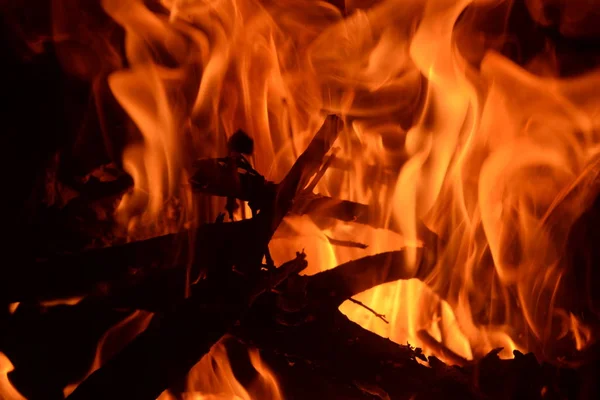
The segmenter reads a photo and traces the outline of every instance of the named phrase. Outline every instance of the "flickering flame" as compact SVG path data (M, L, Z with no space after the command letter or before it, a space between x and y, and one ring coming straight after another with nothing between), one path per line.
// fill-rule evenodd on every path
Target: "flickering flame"
M107 331L103 335L98 342L94 359L90 368L84 377L80 381L68 385L62 390L65 397L69 396L77 387L83 381L99 368L118 351L118 349L123 347L127 344L137 335L146 329L151 320L153 314L145 311L136 310L123 320L113 326Z
M39 302L40 305L46 307L50 307L60 305L74 305L78 304L82 299L83 301L83 297L77 296L78 297L59 298L50 300L42 301Z
M0 352L0 399L7 400L26 400L13 386L8 379L7 374L14 369L12 363L4 353Z
M280 181L328 113L340 114L347 126L336 143L338 164L330 168L314 192L369 205L369 225L302 216L289 217L271 245L274 260L280 264L302 247L307 251L310 274L332 268L343 262L384 251L406 248L406 262L416 268L416 246L433 246L422 237L422 223L439 236L435 269L427 279L383 284L356 297L388 318L388 325L354 303L344 303L340 310L367 328L400 343L408 342L431 353L443 348L467 360L482 356L493 348L504 347L503 356L510 357L513 349L546 354L554 342L568 333L575 349L584 349L594 338L593 332L564 307L559 295L565 271L562 259L567 233L582 211L579 198L560 201L599 152L598 71L572 78L559 78L551 54L543 53L521 66L495 50L505 41L504 32L482 32L479 17L489 14L502 21L510 10L510 1L402 0L346 1L344 12L327 2L303 0L275 1L241 0L103 0L104 11L125 30L126 67L117 67L108 79L112 93L137 126L123 155L124 168L134 177L135 189L123 198L117 214L130 229L151 222L163 229L176 207L179 222L193 216L189 191L184 185L192 159L224 155L226 139L241 128L255 140L254 168L271 180ZM365 244L367 248L334 246L327 237ZM537 2L527 3L535 11Z
M257 350L253 349L249 350L250 363L256 372L256 378L246 387L239 382L234 373L228 357L224 339L215 345L208 354L203 357L190 371L188 375L186 390L182 398L186 400L253 400L257 399L272 400L281 400L282 396L276 378L268 367L262 360ZM176 398L166 390L157 400L173 400Z
M10 314L14 314L19 306L20 304L20 302L12 302L14 303L10 303L8 307L8 310Z

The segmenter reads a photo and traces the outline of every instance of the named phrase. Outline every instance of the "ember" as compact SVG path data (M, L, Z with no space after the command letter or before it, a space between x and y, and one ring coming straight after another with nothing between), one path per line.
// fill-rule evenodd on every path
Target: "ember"
M3 2L3 51L9 71L6 166L6 260L1 270L0 399L134 399L453 398L593 398L597 396L599 313L597 250L600 179L600 56L599 5L589 1L521 0L284 0L30 0L28 5Z

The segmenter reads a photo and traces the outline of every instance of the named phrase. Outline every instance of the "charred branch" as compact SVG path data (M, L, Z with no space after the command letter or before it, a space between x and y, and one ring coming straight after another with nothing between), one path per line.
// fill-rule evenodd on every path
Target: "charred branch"
M318 170L338 133L338 117L328 117L320 130L280 184L271 204L253 219L235 224L218 224L214 226L251 226L252 230L219 237L217 241L210 244L217 248L206 247L206 243L197 242L201 254L209 253L208 257L203 257L202 262L207 271L207 279L200 281L191 296L155 318L149 328L141 334L116 357L85 380L69 398L74 399L102 399L117 396L124 399L153 399L183 376L247 311L256 298L268 290L277 286L292 274L296 274L307 266L303 255L299 254L296 259L272 272L260 272L260 262L272 235L283 218L287 214L298 191L305 187L310 177Z
M400 345L364 329L336 310L329 312L320 312L316 310L301 323L283 326L266 318L274 311L265 304L255 306L250 315L238 329L234 330L234 334L242 340L266 352L276 354L287 359L291 363L309 364L317 374L326 374L330 379L357 386L362 390L375 391L385 394L394 399L407 399L417 394L427 393L433 386L442 387L437 371L419 364L415 359L427 360L418 349ZM466 399L477 398L467 376L462 375L452 381L453 387L452 394Z
M255 300L266 291L276 287L292 274L296 274L307 266L304 254L298 254L297 258L277 269L275 273L262 273L254 279L231 272L225 281L218 285L213 281L205 280L199 283L199 289L194 292L191 297L176 305L172 310L156 316L149 327L137 337L120 353L82 383L68 399L154 399L185 375L192 366L244 315Z
M336 308L346 300L357 294L384 283L415 278L424 279L430 273L432 266L429 262L429 258L423 256L428 250L417 248L409 250L414 253L416 262L413 266L408 260L408 255L406 251L398 251L388 252L366 257L343 264L334 268L306 278L306 285L307 297L317 302L329 299L326 303Z
M322 310L317 307L304 310L303 318L287 318L288 323L281 325L281 316L275 321L268 317L278 313L272 308L274 293L261 299L241 325L234 330L234 334L243 341L259 348L272 358L284 359L289 364L304 365L318 375L334 381L356 386L370 398L374 395L379 398L404 399L415 398L438 399L459 398L463 399L566 398L592 398L590 393L596 393L597 387L588 385L578 388L580 380L598 371L598 364L589 363L581 375L573 370L538 362L532 353L524 355L515 350L515 359L501 360L498 356L500 349L491 352L480 361L467 361L459 357L455 360L445 347L438 343L439 353L452 363L458 361L461 366L450 366L435 357L425 357L420 350L398 344L362 328L337 310ZM428 361L429 367L418 363L417 359Z
M97 291L99 285L124 279L142 279L148 272L142 269L158 271L184 265L194 258L191 276L197 276L212 271L223 271L235 265L238 270L252 269L260 265L271 237L283 218L291 209L295 195L307 185L308 181L320 168L322 161L338 134L340 122L336 116L329 116L305 151L299 158L283 181L269 193L268 200L264 201L259 214L252 219L231 223L204 224L195 230L176 234L172 234L114 247L52 257L46 260L33 260L22 268L11 268L1 280L1 298L5 302L75 296Z
M184 375L233 325L250 306L250 293L246 285L232 283L232 291L225 294L211 290L209 285L171 312L155 318L148 329L142 333L119 354L94 373L75 390L69 399L104 399L108 398L131 399L155 399L163 391Z

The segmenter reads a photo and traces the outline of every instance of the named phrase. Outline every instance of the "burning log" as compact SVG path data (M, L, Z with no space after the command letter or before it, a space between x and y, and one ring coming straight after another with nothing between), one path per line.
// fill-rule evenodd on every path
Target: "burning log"
M326 375L327 379L355 386L365 394L366 398L397 399L422 398L435 399L460 398L464 399L565 398L593 398L596 388L588 386L574 391L589 376L598 370L597 364L589 364L579 374L571 369L538 362L533 354L523 354L515 350L515 359L500 359L498 355L502 349L496 349L479 361L456 360L461 366L448 365L433 356L425 357L420 350L398 344L362 328L336 310L315 313L301 323L280 326L267 318L275 311L266 305L267 297L261 299L261 305L255 305L252 312L233 333L241 340L259 348L268 359L277 360L278 365L291 364L290 369L294 370L303 366L319 376ZM418 363L417 359L428 361L429 367Z
M378 373L388 374L390 381L397 383L397 378L391 378L396 374L404 375L402 390L404 394L420 392L432 381L432 371L415 363L415 357L424 358L419 352L405 346L401 346L363 329L343 316L336 308L343 300L370 287L398 279L407 279L427 273L420 266L412 271L404 261L405 252L391 252L346 263L332 270L312 276L292 276L285 285L278 287L277 294L267 294L234 331L236 335L266 350L288 354L292 357L319 363L333 363L338 367L345 365L340 371L348 371L348 365L352 365L352 373L344 378L363 386L375 381ZM85 383L73 394L73 398L103 398L91 396L107 383L115 381L127 386L128 395L136 394L137 398L151 398L175 378L176 373L162 370L140 371L137 363L142 354L153 354L145 357L145 363L179 364L185 362L177 356L170 358L162 353L166 342L169 356L181 351L199 348L198 344L186 343L182 350L178 350L182 339L174 340L180 330L197 332L192 339L204 338L200 330L207 326L212 327L211 331L221 326L222 320L216 320L209 312L216 308L222 311L221 302L228 305L222 314L227 314L230 309L247 309L248 297L235 303L218 297L205 298L208 293L228 295L234 285L236 293L246 293L245 285L248 281L232 275L227 278L227 290L223 290L223 286L201 282L192 296L205 299L202 303L205 307L196 306L193 318L190 312L184 312L186 318L173 317L160 319L155 329L165 333L152 335L145 333L140 336L148 339L136 339L137 344L117 359L123 360L115 368L110 362L105 368L111 372L103 372ZM135 373L133 380L139 379L143 381L137 389L131 382L131 373L126 373L134 367ZM153 393L148 392L147 376L158 385ZM299 263L305 264L302 258L289 264L292 272L297 272ZM230 326L242 315L238 313L225 320ZM172 379L155 377L154 373L164 377L174 374ZM121 381L122 374L126 376L126 382ZM209 346L204 346L202 351L208 351ZM283 266L278 272L286 270L287 266ZM191 359L186 366L191 368ZM156 348L161 349L156 356Z
M338 118L328 117L322 127L281 183L271 205L246 223L255 228L245 237L238 232L232 236L222 235L216 243L217 248L202 248L213 251L201 261L208 270L208 278L197 284L197 288L190 297L158 317L151 326L139 336L119 355L89 377L69 398L76 399L106 398L119 393L120 398L144 398L153 399L186 373L241 317L258 296L270 289L277 286L290 275L298 272L307 266L302 256L278 269L266 278L260 270L260 261L271 237L290 207L298 191L305 187L309 179L317 170L338 133ZM251 245L238 246L245 238L253 238ZM210 332L205 329L206 325L211 327ZM224 227L229 224L216 224Z
M299 272L307 266L303 256L299 255L296 259L280 267L274 276L260 277L254 285L250 284L248 278L230 274L227 280L228 291L224 291L223 287L207 280L200 283L201 289L171 311L154 319L148 329L142 333L118 355L84 381L72 394L68 399L103 399L107 398L138 399L153 399L183 376L242 316L260 295L271 288L277 286L291 274Z
M249 341L263 349L275 352L280 352L314 362L333 363L338 367L352 365L352 373L344 378L364 386L368 382L376 382L379 373L385 374L397 385L397 378L392 377L401 371L407 382L402 387L403 394L421 392L432 382L432 371L415 363L415 357L425 358L418 352L408 347L398 345L366 330L351 322L338 311L337 307L346 299L369 288L389 281L427 276L428 270L421 256L423 250L418 250L418 264L415 269L405 262L406 255L404 251L385 253L353 261L313 276L292 276L285 285L278 287L277 294L267 294L234 331L237 336ZM193 293L201 297L210 292L227 293L221 286L216 287L200 283ZM159 323L167 327L175 325L187 331L195 329L189 326L181 327L180 323L174 324L163 319ZM209 310L219 303L215 297L205 300ZM120 374L132 366L122 362L116 370ZM205 325L196 318L188 315L187 323ZM121 378L104 376L96 385ZM161 356L160 363L177 363L179 361ZM134 363L142 349L126 358ZM152 344L140 345L147 351L157 346L157 341ZM222 326L217 322L210 320L209 327ZM160 335L159 343L172 341ZM84 393L88 394L97 391L90 386ZM227 287L232 288L231 277L227 277ZM160 386L164 389L167 381L163 381ZM178 350L169 349L170 355ZM138 387L131 392L140 393ZM161 371L161 375L167 376L167 372ZM145 361L154 364L155 360ZM463 390L468 391L466 383ZM342 353L347 356L339 358Z
M377 286L388 282L418 278L422 280L427 277L433 265L429 263L429 258L422 255L428 250L420 249L410 249L416 253L417 263L413 266L407 263L407 251L388 252L366 257L343 264L337 267L305 278L307 297L322 305L323 299L328 299L326 304L337 309L344 301L355 295Z
M246 277L242 279L234 275L221 273L219 281L226 277L227 287L235 286L236 297L224 299L218 294L223 292L220 285L215 286L215 280L208 280L212 285L203 281L197 285L191 298L185 301L172 312L167 312L153 327L143 334L112 362L93 375L73 393L72 398L97 398L101 386L108 393L114 393L107 382L120 382L119 386L127 385L127 389L121 392L125 398L134 394L140 398L156 396L185 371L216 342L247 309L255 296L249 295ZM423 259L419 250L418 265L412 269L405 266L403 252L386 253L345 264L333 270L310 277L298 277L293 280L292 287L302 281L300 286L306 289L305 293L313 307L322 305L334 321L340 321L339 311L335 311L341 302L355 294L385 282L426 275L426 269L421 264ZM277 210L283 211L273 215L272 226L276 226L291 205L291 200L312 174L304 168L296 167L288 175L280 187ZM330 341L323 342L330 348L332 343L347 343L350 338L365 337L367 343L374 340L377 344L380 338L350 322L348 326L334 331L344 335L345 339L332 336ZM311 155L323 152L318 145L314 145L305 152L296 165L319 166ZM375 345L380 351L386 349L398 354L397 361L403 363L415 354L389 342L394 350L390 350L387 346ZM215 330L214 334L200 336L205 320L210 320L210 326ZM222 256L219 260L220 265L233 265L230 258ZM143 354L154 353L150 358L146 357L144 366L140 369L138 365ZM228 235L219 235L217 243L225 240ZM290 268L294 273L298 269L296 261ZM284 268L276 270L280 274L289 275ZM269 236L274 229L260 231ZM133 380L127 371L136 370ZM259 221L262 214L246 223ZM178 338L182 331L189 332L182 338ZM149 376L154 385L147 385ZM234 224L215 224L215 226L225 226ZM195 344L187 342L193 338ZM379 354L370 350L369 354ZM240 226L244 220L234 226ZM253 289L261 292L265 289ZM254 242L252 248L259 244Z
M380 388L383 393L398 395L392 398L408 398L416 393L421 393L433 380L432 371L416 363L416 358L426 359L419 351L407 346L401 346L364 329L341 314L337 309L343 301L358 293L383 283L400 279L408 279L425 273L420 266L413 270L405 261L406 252L400 251L381 254L352 261L316 275L291 277L279 293L265 296L252 310L249 316L233 332L236 336L266 351L284 355L295 362L308 362L325 371L329 375L345 382L352 382L364 391ZM418 256L419 263L426 259ZM465 392L470 391L465 383Z
M319 302L306 299L313 293L326 293L326 282L335 282L347 296L363 288L355 286L355 279L338 281L332 277L344 277L352 271L364 277L374 276L391 280L395 276L411 277L404 265L400 265L396 273L390 274L389 261L394 260L401 263L404 259L402 252L393 252L354 261L311 277L294 276L295 268L304 264L302 257L289 264L292 276L273 293L267 293L255 301L247 316L233 331L238 338L259 348L270 357L281 358L295 364L307 365L313 372L356 387L365 393L379 393L381 398L409 398L414 395L424 395L430 398L445 398L450 395L471 398L512 398L516 394L528 394L528 398L540 398L544 386L547 393L560 393L560 388L551 388L553 378L559 375L566 386L574 376L567 374L557 375L558 370L533 362L530 355L512 360L499 360L496 351L477 364L468 361L463 368L450 367L432 357L428 358L432 369L416 363L417 358L426 359L419 350L396 344L362 328L349 320L333 307L324 307L328 298L337 300L339 296L319 297ZM79 388L88 390L72 398L100 398L89 394L100 389L85 385L101 386L112 380L129 385L131 377L144 381L135 362L133 369L125 369L122 363L113 376L105 372ZM228 294L232 287L230 279L236 279L235 275L227 279L228 289L202 281L199 293ZM151 347L144 353L126 352L131 362L139 357L146 362L154 362L156 347ZM203 333L193 337L194 341L204 337L204 326L214 327L214 320L209 321L195 317L187 320ZM139 384L143 391L134 393L134 398L153 398L145 387L154 385L145 381ZM166 318L155 321L154 330L168 333L170 324ZM508 384L507 388L498 391L498 375ZM200 318L213 308L213 297L210 306L201 310ZM234 281L242 287L247 287L248 281L238 279ZM282 279L275 279L270 286L276 286ZM114 398L116 392L101 392ZM481 387L481 392L474 389L473 382ZM141 368L141 374L152 373ZM372 280L374 286L380 280Z
M443 381L438 370L434 370L418 363L416 359L426 360L419 350L398 344L362 328L338 311L322 313L302 324L283 328L271 324L262 317L269 314L266 310L253 312L254 319L247 318L233 333L244 341L268 353L279 355L293 363L306 364L317 374L325 374L331 379L355 386L367 394L380 393L379 398L407 399L418 394L428 393L433 387L442 388ZM478 398L470 384L468 374L453 378L452 396L463 398Z
M265 128L274 136L261 138L266 147L264 166L285 147L286 125L304 128L318 109L341 110L350 117L362 144L410 161L397 180L408 215L401 223L411 223L435 203L432 219L449 244L435 276L445 289L462 328L486 328L509 320L510 338L527 344L529 327L535 332L534 342L553 336L555 314L559 310L570 323L560 334L574 337L577 349L589 342L575 326L597 310L597 296L560 310L552 308L566 297L557 287L569 277L546 268L562 262L560 249L544 244L546 230L537 230L538 214L560 183L598 148L595 77L561 81L562 49L580 46L551 31L565 31L581 12L562 14L534 2L500 5L418 1L406 8L390 2L351 2L331 1L340 8L295 4L224 2L208 8L182 2L148 2L139 0L122 7L115 1L104 1L101 22L53 3L51 35L25 36L32 57L51 45L44 37L51 37L65 70L102 84L130 115L132 130L117 143L135 146L119 160L142 181L178 187L177 174L190 152L180 151L185 143L219 145L218 134L240 121L256 132ZM87 293L106 282L124 292L129 287L142 288L126 299L141 307L153 289L168 284L167 298L145 306L159 311L154 325L127 349L82 385L74 397L153 396L172 383L224 332L234 328L238 336L276 354L313 364L319 371L360 388L368 397L394 398L424 394L468 398L485 394L534 398L555 393L532 356L515 353L515 360L503 362L493 353L476 366L452 354L430 334L419 330L418 337L440 354L466 367L450 368L430 357L431 371L417 364L418 353L361 329L339 313L337 306L354 294L395 279L427 278L436 260L437 237L423 226L417 229L425 247L409 258L405 252L386 253L355 261L311 277L295 276L304 263L300 258L271 273L262 272L262 257L268 258L268 243L281 219L291 212L313 215L321 222L331 219L378 225L391 210L314 195L312 189L334 159L322 162L334 135L322 134L322 143L314 142L281 184L267 182L238 155L205 163L206 170L194 182L205 192L226 196L231 217L238 198L250 202L254 219L232 224L215 223L184 233L85 254L57 257L10 270L2 279L3 300L35 299ZM564 262L585 273L572 279L574 290L593 292L594 270L596 229L586 229L596 216L558 213L541 222L555 226L550 235L567 235L574 217L580 221L568 237L575 257ZM52 123L61 111L36 112L39 92L37 83L34 90L13 90L26 110L9 129L28 139L21 142L29 149L31 120L43 121L53 131L83 125L69 118L67 124ZM117 184L89 185L79 204L118 192L131 183L127 178ZM513 29L527 24L551 39L522 41ZM520 179L500 170L533 168L532 185L519 185ZM252 153L252 146L241 133L230 145L230 153ZM473 349L495 343L494 331L475 341L471 329L467 336ZM511 10L539 11L544 8L541 17L522 19ZM537 266L530 281L517 276L529 264ZM356 166L369 172L371 148ZM6 187L18 189L31 179L10 179ZM68 91L52 86L53 98L71 98ZM148 196L159 205L163 191L153 187ZM525 317L528 326L512 323L511 313ZM190 297L183 298L192 280L201 277ZM330 239L331 244L355 247L358 243ZM17 157L6 165L34 165ZM357 181L369 183L375 174L366 173ZM523 57L506 58L514 46ZM510 213L525 213L510 223ZM503 38L515 36L516 47ZM106 74L117 70L106 85ZM120 130L109 121L107 130ZM121 151L108 151L118 160ZM32 130L46 133L46 125ZM505 308L494 298L505 298ZM117 35L109 34L119 24Z
M479 362L472 362L450 353L425 331L419 333L427 342L436 343L440 354L461 367L449 366L434 357L426 358L420 350L394 343L355 324L336 309L340 302L358 292L387 281L426 275L428 271L422 257L420 267L411 272L404 260L404 252L391 252L354 261L313 276L291 277L280 291L266 295L257 302L248 316L232 333L242 341L257 347L276 358L282 358L292 364L306 365L318 375L324 374L333 380L356 386L368 396L375 395L379 398L407 399L422 396L429 398L461 398L468 399L491 398L504 399L522 395L528 398L542 398L543 394L556 393L563 391L552 382L563 373L559 368L537 363L532 354L524 356L517 352L515 360L499 360L498 349ZM502 375L510 386L500 391L494 383L496 375ZM431 368L418 364L417 359L428 361ZM562 377L564 383L570 385L572 377ZM392 260L397 264L397 268L389 268Z
M412 266L406 263L407 255L405 250L381 253L351 261L315 275L294 277L293 288L286 292L287 301L304 304L308 302L320 308L337 309L344 301L361 292L385 283L416 278L422 280L428 277L433 267L429 250L420 248L410 249L416 253L416 264ZM131 279L104 286L102 290L87 297L87 300L115 308L123 308L144 309L150 311L160 311L183 299L184 291L185 271L183 267L154 270L150 269L140 271L139 276L135 276ZM192 287L192 291L203 290L199 287Z
M178 234L171 234L125 245L56 257L46 260L32 262L26 268L12 269L2 281L2 301L11 302L27 299L38 299L64 297L89 293L100 283L118 280L135 274L142 268L184 265L196 254L202 255L195 258L194 272L197 276L204 271L235 265L239 270L250 264L250 269L260 265L269 241L275 230L292 206L294 197L307 185L309 180L318 170L338 133L338 118L331 116L325 122L306 150L299 158L283 181L272 192L260 192L264 199L261 203L265 205L255 218L226 224L220 223L202 225L194 231Z

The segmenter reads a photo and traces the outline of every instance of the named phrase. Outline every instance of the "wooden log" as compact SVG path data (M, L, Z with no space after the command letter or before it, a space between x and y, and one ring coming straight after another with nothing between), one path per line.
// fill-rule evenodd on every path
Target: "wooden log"
M344 382L348 385L355 385L364 392L372 396L377 393L376 398L408 399L427 392L434 386L441 386L437 371L420 364L415 359L427 360L419 350L404 345L400 345L360 327L337 310L320 310L314 309L309 318L298 324L284 326L269 319L269 315L273 315L274 310L265 305L262 310L257 305L243 323L232 332L235 336L265 352L282 356L290 363L309 364L316 374L328 376L332 380ZM455 386L450 394L465 399L480 398L470 383L468 376L464 375L456 378L453 382Z
M54 256L44 260L33 260L23 266L3 270L1 283L0 298L5 302L49 299L82 295L96 291L100 285L124 279L134 282L149 274L177 266L184 266L196 254L202 254L196 258L195 273L207 265L215 265L214 260L217 254L221 254L228 259L223 261L232 265L237 262L243 263L248 252L261 253L257 242L258 220L246 220L238 222L223 224L205 224L195 230L176 234L170 234L138 242L79 253ZM240 252L224 252L235 244ZM253 260L260 259L260 255L254 254Z
M255 218L229 223L204 224L193 230L157 237L143 241L73 254L55 256L44 260L32 260L24 266L5 270L0 281L0 300L10 302L75 296L97 291L99 285L124 279L132 280L141 279L147 274L162 269L185 266L193 259L194 263L192 274L197 276L201 271L225 269L235 264L238 269L253 268L260 264L273 233L293 205L294 196L308 183L308 179L318 170L325 155L336 138L340 127L338 117L330 116L325 121L318 133L284 179L271 194L271 199Z
M595 398L600 391L595 375L600 369L600 357L596 356L578 369L538 362L532 353L524 355L516 350L514 359L501 360L497 354L503 349L496 349L480 360L470 361L463 359L457 360L462 366L447 365L435 357L425 357L420 350L395 343L360 327L337 310L310 304L296 314L303 314L296 319L287 318L287 324L280 324L281 316L275 320L271 317L278 313L274 294L261 298L261 304L256 304L250 315L232 332L242 341L258 348L276 358L283 358L290 365L304 364L319 376L326 375L328 379L356 386L364 392L367 398L398 399L420 398L433 399L459 398L464 399L498 399ZM428 361L429 367L417 363L417 359Z
M596 376L600 365L597 360L575 369L538 362L532 353L522 354L515 350L515 359L500 359L498 355L499 349L491 352L481 360L471 361L464 368L448 365L433 356L427 358L429 366L417 365L403 357L398 349L389 349L393 346L406 347L391 342L387 339L374 334L367 340L360 335L344 344L332 348L321 344L321 340L331 334L328 330L319 330L317 337L304 336L302 340L310 342L305 349L287 339L288 331L281 332L281 336L265 341L255 341L251 343L261 349L261 357L271 365L277 366L276 373L280 379L284 393L290 393L289 398L305 398L293 395L301 393L306 381L320 381L330 382L337 387L355 387L363 391L363 396L351 397L357 399L487 399L491 400L528 399L596 399L600 391ZM304 374L304 380L299 387L287 387L286 375ZM342 331L352 332L351 324L360 329L351 321L340 322L346 317L337 314L338 323L331 325ZM360 363L365 352L368 361L371 349L387 349L375 352L379 358L379 362ZM245 337L240 340L250 343ZM304 331L304 335L314 334ZM394 360L404 361L397 364Z
M274 274L266 273L254 280L231 272L227 278L227 290L221 285L215 285L213 281L205 280L198 284L201 288L189 298L177 305L171 310L154 318L149 328L138 336L120 353L88 378L70 395L69 399L155 399L166 389L178 381L244 314L258 297L272 288L277 286L290 275L298 273L307 266L304 255L299 254L297 258L281 266Z
M286 296L291 303L302 303L302 308L308 302L323 308L335 309L352 296L384 283L415 278L425 281L432 269L431 259L423 255L429 252L425 249L418 248L410 250L416 252L417 262L414 268L406 264L406 254L404 250L387 252L354 260L315 275L294 277ZM126 280L105 286L100 290L88 296L86 300L116 308L142 309L150 311L161 311L183 298L185 277L185 269L181 267L161 270L140 272L134 279ZM192 291L200 290L200 287L192 287Z
M434 266L429 262L429 258L424 256L428 250L419 248L410 249L416 253L416 262L414 266L407 263L407 251L395 251L382 253L351 261L326 271L310 276L302 277L305 281L307 297L315 302L323 302L323 299L328 298L327 304L337 309L344 301L357 294L382 284L399 280L406 280L414 278L425 280Z
M201 281L191 296L154 319L153 324L112 360L93 374L77 388L69 398L74 400L114 398L119 399L153 399L183 376L244 314L256 298L288 277L306 267L304 257L300 255L293 261L264 276L260 271L260 262L272 235L283 218L287 214L298 191L304 188L309 178L315 173L338 133L338 117L327 117L322 127L282 181L271 206L264 209L253 219L241 222L234 226L252 226L252 231L237 232L232 236L225 235L210 243L217 248L207 248L205 243L197 243L208 255L202 258L202 263L208 270L207 279ZM235 224L216 224L223 226Z
M280 301L298 304L303 307L310 303L321 308L336 309L346 300L359 293L388 282L416 278L425 281L434 266L426 255L429 250L419 248L410 250L416 252L417 262L414 268L406 264L406 251L397 251L387 252L350 261L334 268L314 275L294 277ZM134 279L126 280L102 287L102 289L88 296L86 300L115 308L143 309L154 312L164 310L182 299L184 294L185 269L181 267L168 269L141 272ZM192 286L192 292L202 288Z

